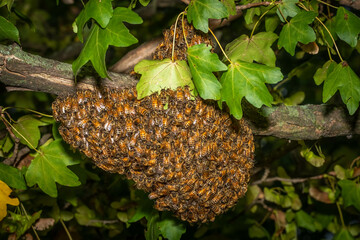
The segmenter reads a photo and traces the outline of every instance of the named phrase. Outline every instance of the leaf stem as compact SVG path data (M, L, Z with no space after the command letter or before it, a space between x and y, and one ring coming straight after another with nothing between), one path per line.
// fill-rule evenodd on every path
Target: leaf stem
M330 60L333 61L331 54L330 49L328 46L327 49L329 57Z
M325 29L327 31L333 42L337 53L342 63L344 60L342 58L335 41L332 35L329 30L323 22L317 17L314 18L318 21L319 21L319 22ZM301 3L298 3L298 5L302 8L307 11L309 11L309 9L307 9L305 5Z
M181 12L178 16L175 22L173 37L172 53L172 62L174 62L174 53L176 34L177 25L179 18L183 13L184 15L184 12Z
M343 226L345 229L345 225L342 212L339 202L337 200L336 204L339 214L340 219L342 224L342 228Z
M187 48L189 48L188 42L187 41L187 37L185 32L185 28L184 19L185 14L183 14L182 17L182 29L185 43L186 43Z
M319 2L333 8L337 9L339 8L328 3L321 0L316 0Z
M73 240L72 239L70 232L69 233L68 229L62 219L61 217L59 220L63 227L69 239L69 240Z
M286 23L289 23L285 17L284 16L282 12L278 6L279 5L276 5L278 10L279 10L280 13Z
M226 58L230 63L231 65L232 63L232 62L227 55L219 42L217 38L213 32L210 28L208 28L210 32L213 36L218 45Z
M27 219L27 220L31 220L30 219L25 208L21 202L20 201L20 205L23 211L24 212ZM38 235L36 230L33 226L32 224L31 226L33 231L37 239L38 240L40 240L40 237Z
M31 109L19 107L6 107L2 109L4 110L2 111L6 111L8 109L19 109L24 110L35 113L41 116L52 118L54 117L51 115L45 114Z
M34 150L40 154L42 153L36 149L27 139L28 138L26 138L14 127L13 126L7 119L3 118L2 118L14 131L18 134L28 143L30 147L34 149Z
M271 10L276 6L274 6L272 7L263 13L257 21L254 26L250 35L250 39L251 39L256 28L259 23L264 16Z

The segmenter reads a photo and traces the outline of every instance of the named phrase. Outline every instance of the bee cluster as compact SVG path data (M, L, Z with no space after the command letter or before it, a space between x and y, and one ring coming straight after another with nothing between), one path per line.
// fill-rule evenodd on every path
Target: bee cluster
M206 34L202 32L195 29L192 25L188 24L187 19L179 19L179 20L176 26L174 52L174 60L187 60L187 55L186 48L194 45L203 43L210 46L213 46L211 41ZM174 37L175 24L168 29L164 30L163 34L164 38L162 42L158 45L156 50L153 56L153 59L157 59L161 60L167 58L172 58L173 37ZM185 42L184 36L186 36L186 40ZM181 22L184 21L184 24Z
M213 221L216 215L220 214L231 207L245 194L250 176L249 172L253 165L254 145L251 131L243 120L239 121L233 121L229 114L218 109L215 105L206 103L198 97L192 100L189 89L178 88L176 91L164 90L159 94L155 93L138 101L135 88L128 89L95 91L78 91L76 95L60 97L53 103L53 115L56 120L61 122L59 130L64 140L93 160L97 166L107 171L123 174L136 183L137 187L149 193L149 198L155 200L155 208L161 211L166 210L171 210L184 221L193 222L200 222Z

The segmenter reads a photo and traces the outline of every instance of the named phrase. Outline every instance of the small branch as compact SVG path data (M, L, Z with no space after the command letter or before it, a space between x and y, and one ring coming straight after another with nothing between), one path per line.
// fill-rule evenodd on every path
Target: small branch
M360 134L360 120L359 111L352 116L348 116L348 111L343 107L339 107L327 105L278 106L270 107L265 107L258 109L247 104L243 104L244 118L247 120L255 135L272 136L294 140L313 140L325 137L348 136L355 134ZM18 46L6 46L0 45L0 81L7 87L23 88L59 95L74 93L78 89L96 89L101 82L101 87L106 86L110 88L118 88L131 87L136 85L137 81L135 77L124 74L109 73L113 81L106 79L100 82L93 77L87 77L78 81L78 85L74 83L73 75L71 65L44 58L24 52Z
M325 175L323 174L321 175L304 178L289 178L275 177L271 178L261 179L257 181L252 182L251 185L258 185L263 183L267 183L277 181L281 181L295 183L300 183L305 182L311 180L317 179L321 179L324 178Z
M3 163L8 165L13 166L15 161L18 154L19 144L20 144L20 140L13 132L11 128L5 119L5 114L4 114L2 106L0 106L0 117L2 121L5 126L6 130L7 130L11 137L14 141L15 142L13 154L11 157L4 160Z

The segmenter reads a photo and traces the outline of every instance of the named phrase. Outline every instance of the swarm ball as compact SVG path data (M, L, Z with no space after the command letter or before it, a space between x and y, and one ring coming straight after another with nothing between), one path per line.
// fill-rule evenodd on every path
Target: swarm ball
M137 187L149 193L149 198L155 200L155 208L161 211L170 210L183 221L194 222L213 221L216 215L220 214L234 205L246 192L251 169L253 165L254 149L253 137L251 131L243 120L235 121L226 113L218 109L215 105L207 103L197 97L192 100L189 89L163 90L160 94L156 93L138 101L135 88L130 89L94 91L78 91L75 95L59 97L53 104L53 114L55 119L61 123L59 131L65 141L93 160L96 165L106 171L122 174L136 182Z

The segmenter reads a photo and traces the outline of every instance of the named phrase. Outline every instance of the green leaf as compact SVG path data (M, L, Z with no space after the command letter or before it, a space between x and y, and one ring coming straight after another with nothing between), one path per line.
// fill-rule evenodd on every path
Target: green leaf
M333 61L332 60L328 60L323 66L323 67L318 69L315 74L314 76L314 80L317 85L319 85L328 78L329 74L333 71L337 64Z
M147 229L145 232L145 236L146 240L156 240L158 239L160 234L159 225L159 217L158 213L156 214L154 214L150 219L147 224Z
M253 105L258 108L259 108L263 105L271 106L273 99L266 86L265 83L269 83L273 84L279 82L283 77L279 68L270 67L263 65L238 61L229 65L229 69L222 76L220 81L222 85L221 96L221 100L226 102L230 109L230 113L236 118L240 119L242 116L242 110L241 103L243 96Z
M10 22L6 19L4 17L0 16L0 41L6 39L14 41L20 44L20 41L19 34L18 30L14 24Z
M192 1L191 1L188 7L187 16L189 23L192 23L195 28L200 30L206 33L208 32L208 18L217 19L225 18L229 15L226 7L222 3L217 0L194 0Z
M85 205L83 205L77 208L76 209L75 217L77 221L80 225L86 226L99 227L103 227L103 223L100 221L92 221L95 220L97 218L94 210L90 209Z
M265 30L268 32L272 32L276 30L276 29L279 25L279 19L276 15L274 16L266 17L265 20Z
M302 210L301 210L295 213L295 219L298 226L306 229L312 231L310 232L315 232L316 230L316 228L314 224L314 219L308 214Z
M17 130L14 130L14 134L19 138L21 143L27 145L32 149L37 147L41 136L39 126L42 126L49 125L31 115L26 115L21 117L17 120L17 122L12 126Z
M98 24L94 24L90 32L87 40L81 52L79 57L74 61L72 66L74 75L77 75L79 69L89 61L91 61L95 69L100 76L100 77L104 78L108 76L106 71L105 54L110 44L117 47L126 47L138 42L138 41L129 31L125 26L123 22L127 22L133 24L138 24L142 23L142 19L134 12L126 8L119 7L114 10L113 16L105 29L101 28Z
M185 61L175 61L173 62L169 59L165 59L163 60L143 60L135 66L134 71L142 75L136 87L138 96L138 99L140 99L166 88L172 89L174 90L178 87L184 86L188 86L192 89L194 89L194 85L191 79L191 75L189 67Z
M297 15L300 11L296 4L297 2L298 4L299 0L282 0L278 5L277 13L279 17L282 22L285 22L285 20L288 16L293 17ZM284 16L284 19L283 17Z
M253 224L248 230L248 233L250 238L264 238L271 239L270 236L270 235L266 229L262 226L257 224Z
M163 217L165 216L165 218L164 218L158 223L161 234L166 238L170 240L180 240L182 235L186 232L186 228L184 224L178 220L168 214L164 214Z
M89 0L86 4L84 8L75 20L75 23L78 30L77 33L78 37L81 42L83 42L83 29L88 20L93 19L103 28L105 28L108 24L113 15L113 10L112 3L111 5L112 0L101 0L103 1L95 0Z
M339 185L342 189L341 194L343 198L344 202L344 207L353 206L356 208L360 211L360 200L359 202L360 196L360 184L356 184L354 181L348 180L340 180L338 183Z
M354 239L350 233L346 228L341 228L341 230L337 233L336 234L333 239L334 240L354 240Z
M227 10L229 14L229 16L232 15L236 15L237 11L236 12L236 7L235 0L221 0L221 1L227 9Z
M24 190L27 189L23 175L20 170L11 166L1 163L0 164L0 180L1 180L11 187L13 188L20 189Z
M79 161L74 159L73 154L69 153L64 147L61 140L56 140L51 142L49 141L39 148L40 153L36 153L35 157L32 161L25 176L29 187L37 183L41 190L52 197L57 197L57 193L56 182L65 186L79 186L80 182L77 176L71 171L66 167L72 165L79 163Z
M232 61L236 61L240 60L242 61L251 62L255 61L273 67L275 67L276 56L275 56L274 52L271 48L271 46L278 37L275 33L271 32L261 32L251 37L251 40L246 34L242 35L227 45L225 51L228 56Z
M308 162L315 167L321 167L325 162L325 156L321 156L317 155L310 149L305 147L300 151L300 155L305 158L307 162Z
M221 71L227 70L227 66L219 60L218 55L210 52L211 47L204 44L201 44L192 46L187 50L188 56L188 61L195 86L200 95L204 99L208 99L219 100L221 95L221 84L212 72Z
M359 105L360 97L360 79L347 64L346 61L338 64L328 76L324 83L323 94L323 102L327 102L336 92L338 90L339 90L341 97L343 101L346 105L350 114L350 115L354 114L357 109Z
M250 24L253 23L253 19L255 15L259 16L261 14L260 7L255 7L247 9L244 17L246 24ZM260 0L255 0L251 1L251 3L259 3L262 1Z
M146 198L144 198L137 204L139 204L134 215L127 221L130 223L136 222L138 221L144 217L149 221L152 217L154 215L158 213L153 209L153 202Z
M360 34L360 18L358 17L354 14L350 12L343 7L339 7L335 18L335 30L340 39L344 41L350 45L351 47L355 47L357 43L359 32Z
M317 15L317 13L311 11L305 12L307 11L302 11L289 21L291 22L284 25L280 33L278 44L280 49L284 47L287 52L293 56L294 56L297 43L300 42L304 44L315 41L316 37L314 30L307 24L311 24Z
M10 136L7 136L3 145L2 144L2 149L4 153L8 153L12 148L14 145L14 144Z
M331 37L332 36L336 42L337 38L337 37L335 29L335 19L337 18L331 18L326 21L325 25L329 31L330 33L329 35L328 31L321 26L324 37L324 39L329 46L332 47L333 47L333 43L334 44ZM331 36L330 35L331 33Z
M42 211L35 212L35 213L29 216L30 215L23 215L14 213L9 211L10 215L11 215L11 219L16 226L16 232L15 230L16 235L20 237L21 236L29 229L30 229L33 224L40 218Z
M139 0L140 4L144 6L147 6L150 2L152 0Z

